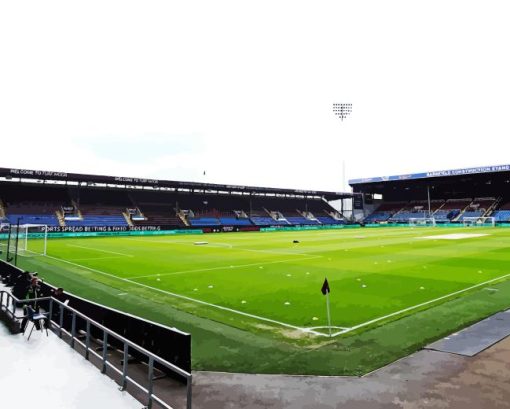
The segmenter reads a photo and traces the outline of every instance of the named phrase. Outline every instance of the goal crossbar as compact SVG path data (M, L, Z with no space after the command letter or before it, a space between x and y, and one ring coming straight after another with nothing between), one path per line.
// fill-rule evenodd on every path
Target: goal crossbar
M41 224L25 224L17 226L18 225L10 225L11 236L9 252L15 252L17 247L18 252L31 253L35 255L47 255L48 226ZM42 243L35 247L30 245L32 240L41 240Z
M490 226L494 227L496 225L496 221L495 217L488 216L484 217L485 216L481 216L479 217L464 217L462 220L463 225L466 226Z

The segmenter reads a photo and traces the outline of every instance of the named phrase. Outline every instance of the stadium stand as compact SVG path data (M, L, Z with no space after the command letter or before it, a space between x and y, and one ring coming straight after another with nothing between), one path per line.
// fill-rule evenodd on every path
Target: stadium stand
M77 219L65 220L66 226L128 226L126 218L123 213L130 204L130 201L124 192L119 192L103 189L97 190L82 189L80 190L70 190L70 196L79 216Z
M218 226L221 224L219 219L212 217L200 217L196 218L188 218L188 220L191 226Z
M289 195L283 194L278 189L265 193L258 192L262 188L234 193L223 192L211 193L205 190L183 189L178 188L185 182L174 182L177 187L165 189L143 188L131 186L120 187L103 183L88 182L39 185L33 182L15 183L3 181L0 185L0 218L14 224L19 217L22 223L41 224L64 227L111 227L132 228L161 227L166 229L223 226L247 227L344 224L346 219L321 196L309 196L293 192Z
M465 217L471 218L476 217L481 217L485 215L490 212L491 208L495 205L497 199L493 198L475 198L464 210L459 216L457 220L462 222Z
M50 226L59 226L59 221L56 212L63 204L69 203L69 199L65 193L65 190L51 187L35 186L31 189L27 189L21 185L9 185L2 188L2 198L4 214L4 219L10 223L15 224L19 221L23 224L44 224Z
M179 202L179 197L171 193L162 191L131 191L128 195L131 201L131 205L137 210L138 219L131 216L132 223L136 226L169 226L177 228L184 227L185 223L177 216L176 208L178 208Z
M413 201L407 205L403 206L400 210L389 218L388 221L392 222L401 223L408 223L410 218L424 218L429 217L429 213L428 204L426 201ZM435 200L431 201L430 212L431 214L435 212L444 202L443 200Z
M306 204L305 214L308 214L309 218L314 218L321 224L327 225L342 224L346 224L346 219L336 209L332 208L330 204L322 200L315 201L308 201Z
M437 223L462 222L465 217L480 217L490 215L493 211L499 200L493 197L477 198L473 199L469 198L443 200L439 199L432 200L430 204L430 213ZM396 202L389 202L381 204L375 211L364 219L366 223L378 223L386 221L393 223L408 223L410 218L425 218L429 217L428 203L425 201L411 201L410 203ZM496 221L502 221L509 220L510 216L510 202L505 205L509 209L503 209L503 206L491 215L496 217Z
M318 224L317 220L313 219L313 220L303 216L303 214L297 211L293 211L287 210L288 211L278 212L283 215L282 219L286 219L289 224L298 225L314 225Z
M492 216L496 218L496 222L510 222L510 201L509 201L507 202L506 202L502 205L496 210L492 213Z
M252 225L252 222L247 218L226 217L220 217L219 220L221 225L241 226L248 226Z
M388 202L382 204L371 214L365 218L365 223L376 223L385 222L389 220L394 214L399 212L406 204L405 202Z
M465 198L463 199L449 199L439 208L433 213L433 217L434 217L437 223L443 223L447 222L454 221L467 206L471 203L471 199Z

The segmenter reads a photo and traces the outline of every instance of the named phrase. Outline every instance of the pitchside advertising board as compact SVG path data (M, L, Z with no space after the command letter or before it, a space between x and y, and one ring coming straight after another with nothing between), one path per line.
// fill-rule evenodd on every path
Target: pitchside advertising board
M131 232L136 234L137 232L174 234L183 233L193 233L202 232L206 233L215 232L230 232L253 231L258 231L261 229L257 226L221 226L213 228L206 227L204 228L176 229L175 226L63 226L48 226L48 233L125 233L123 232L130 233Z
M72 233L77 232L115 232L138 231L155 231L170 230L175 229L175 226L48 226L48 233L55 233L68 232Z
M221 226L219 227L212 227L204 228L202 229L203 233L211 233L232 232L242 232L255 231L259 231L261 230L259 226L245 226L241 227L237 226Z

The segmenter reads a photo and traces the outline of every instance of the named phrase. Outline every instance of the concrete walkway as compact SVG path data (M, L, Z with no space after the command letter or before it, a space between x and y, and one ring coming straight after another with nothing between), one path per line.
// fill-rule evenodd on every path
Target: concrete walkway
M313 409L347 408L352 409L391 409L395 408L412 409L431 408L472 409L493 409L510 408L510 338L507 338L473 357L470 357L430 350L422 350L362 378L352 377L320 377L230 374L203 372L194 373L193 407L197 409L243 408L256 409L268 408Z

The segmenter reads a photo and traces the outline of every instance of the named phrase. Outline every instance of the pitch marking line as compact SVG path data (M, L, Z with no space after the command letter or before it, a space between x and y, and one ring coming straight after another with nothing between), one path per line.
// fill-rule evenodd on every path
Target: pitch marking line
M227 266L223 266L211 268L198 269L192 270L187 270L164 273L155 274L139 276L129 277L129 279L137 279L146 278L159 277L171 275L185 274L189 273L209 271L220 270L224 269L225 270L255 266L260 266L274 264L289 262L295 261L295 259L288 259L284 260L281 260L269 262L254 263L241 265ZM304 259L300 259L300 261L319 258L323 256L314 256Z
M107 256L103 257L97 257L83 258L69 259L72 261L91 261L109 259L117 259L125 257L126 256Z
M210 247L227 248L240 251L252 252L272 254L283 255L308 256L312 256L312 254L295 252L277 251L265 250L249 249L237 247L229 243L209 242L208 245L203 247L204 248ZM148 243L153 243L157 244L160 243L164 243L193 246L194 242L179 241L165 240L158 240L160 241L153 240L133 239L129 237L126 237L127 240Z
M384 316L362 323L354 326L345 330L332 334L332 336L336 336L342 334L347 333L352 331L374 323L412 310L445 299L482 286L501 280L505 278L510 277L510 273L475 285L456 291L452 293L427 301L423 303L406 308Z
M486 234L478 233L479 234L471 233L453 233L451 234L434 235L430 236L422 236L416 237L417 239L438 240L459 240L471 238L477 238L487 236L490 234Z
M135 257L133 256L134 255L117 252L107 250L96 248L84 246L70 244L66 244L67 246L72 247L80 248L90 250L102 252L112 254L114 254L127 257Z
M268 250L267 250L247 249L234 247L234 249L242 251L252 252L263 253L285 255L305 256L311 256L313 255L307 253L289 252L272 251Z
M322 337L324 334L305 328L300 327L263 317L247 313L207 302L171 292L137 282L127 278L124 278L92 268L52 256L46 255L46 257L65 263L79 267L100 274L122 281L150 289L158 292L204 305L217 308L226 311L263 321L269 322L297 330L307 333L311 333Z
M195 241L184 241L162 240L157 241L153 240L133 239L132 239L129 241L135 241L147 243L164 243L182 245L193 246L195 245ZM208 241L207 246L212 247L226 248L230 248L234 247L232 245L228 243L214 242L209 242ZM126 239L131 239L128 237L126 237Z
M243 312L192 298L133 281L132 279L122 278L111 274L62 259L57 258L52 256L46 255L46 257L65 263L89 270L118 280L126 282L179 298L184 299L198 303L252 318L268 322L274 323L279 325L319 336L328 336L328 334L324 334L313 330L313 329L294 326L289 324ZM395 312L351 327L332 334L333 337L350 332L363 327L377 322L426 305L454 296L478 287L510 277L510 273L505 275L483 282L429 301L400 310Z

